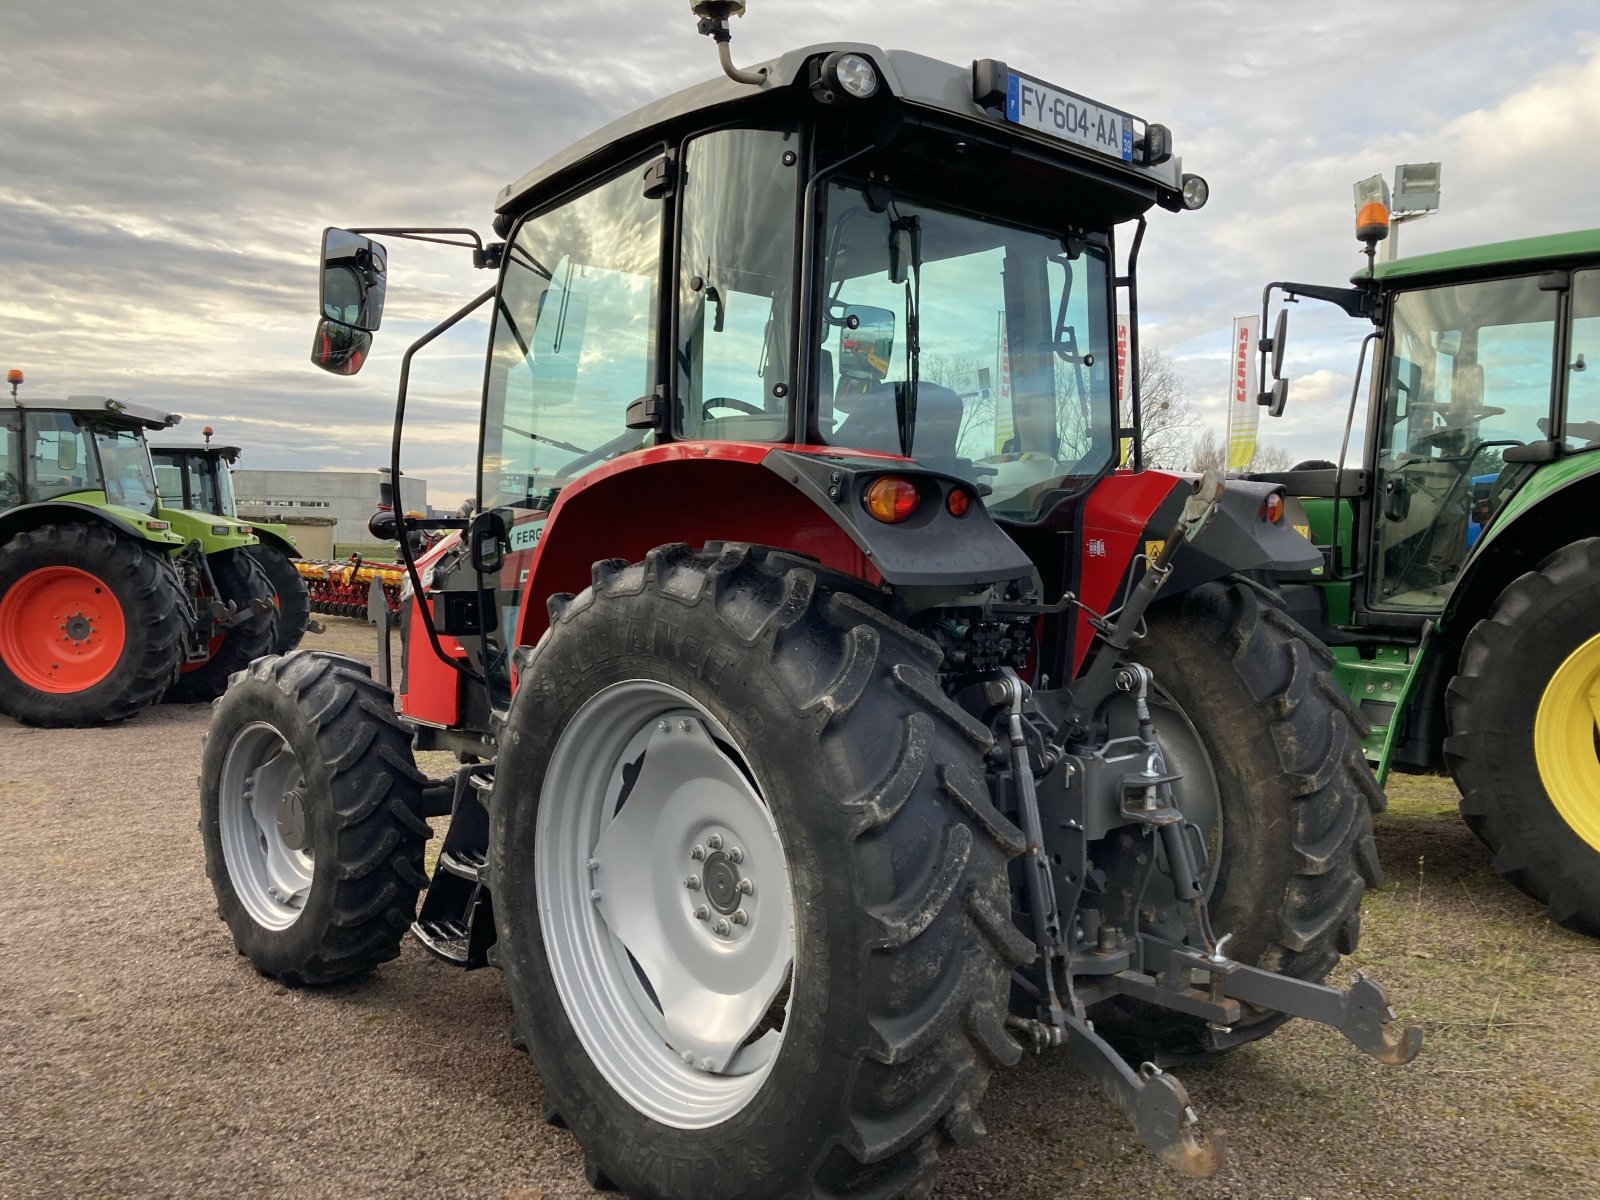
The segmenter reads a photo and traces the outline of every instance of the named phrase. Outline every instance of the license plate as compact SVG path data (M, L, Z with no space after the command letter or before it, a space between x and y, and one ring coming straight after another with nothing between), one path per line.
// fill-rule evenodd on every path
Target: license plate
M1133 160L1134 118L1129 114L1111 109L1073 93L1010 71L1005 116L1013 123L1126 162Z

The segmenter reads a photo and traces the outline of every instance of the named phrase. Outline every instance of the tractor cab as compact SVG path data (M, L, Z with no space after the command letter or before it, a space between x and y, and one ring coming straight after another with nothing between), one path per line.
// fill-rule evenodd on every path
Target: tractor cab
M233 489L231 467L239 460L240 447L207 444L202 445L155 445L150 448L158 489L174 506L232 518L238 515Z
M180 418L132 404L96 396L74 396L65 400L17 399L9 411L0 412L0 436L5 442L3 474L0 478L0 508L8 509L54 501L104 504L119 509L144 528L167 529L158 518L159 495L145 436L147 430L170 428Z

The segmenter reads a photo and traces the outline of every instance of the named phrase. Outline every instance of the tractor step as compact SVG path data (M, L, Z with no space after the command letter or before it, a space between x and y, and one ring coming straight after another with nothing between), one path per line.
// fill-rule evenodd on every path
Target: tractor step
M430 785L427 808L434 813L446 790L451 794L450 825L417 918L411 928L413 935L432 953L446 962L468 969L494 965L492 951L496 936L488 877L487 843L488 817L486 805L489 781L483 764L462 766L454 780Z

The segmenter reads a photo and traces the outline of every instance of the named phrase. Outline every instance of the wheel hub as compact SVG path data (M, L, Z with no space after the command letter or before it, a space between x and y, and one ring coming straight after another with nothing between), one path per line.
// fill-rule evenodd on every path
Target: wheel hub
M701 874L705 893L712 907L723 915L730 915L738 909L743 898L738 888L741 876L733 861L725 854L717 850L708 856Z
M83 642L89 639L92 633L92 625L88 617L78 612L68 617L62 627L67 639L74 642Z
M303 851L307 849L307 825L304 796L298 786L284 792L277 805L277 827L286 847L292 850Z

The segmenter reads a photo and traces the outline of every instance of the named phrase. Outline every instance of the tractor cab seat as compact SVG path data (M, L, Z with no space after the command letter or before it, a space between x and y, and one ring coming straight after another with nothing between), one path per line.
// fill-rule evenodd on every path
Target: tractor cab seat
M843 392L835 398L835 408L848 413L833 435L833 441L843 447L867 449L894 454L902 453L898 423L897 394L910 385L903 383L878 383L862 391ZM955 462L964 408L961 398L951 389L924 381L918 383L913 451L917 458L926 462Z

